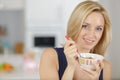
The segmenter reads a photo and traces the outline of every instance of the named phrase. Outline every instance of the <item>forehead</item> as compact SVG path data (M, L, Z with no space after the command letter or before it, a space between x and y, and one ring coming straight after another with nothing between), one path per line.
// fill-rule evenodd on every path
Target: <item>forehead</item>
M99 12L93 12L89 14L86 18L84 22L85 23L93 24L97 25L101 25L104 26L104 22L105 23L103 15Z

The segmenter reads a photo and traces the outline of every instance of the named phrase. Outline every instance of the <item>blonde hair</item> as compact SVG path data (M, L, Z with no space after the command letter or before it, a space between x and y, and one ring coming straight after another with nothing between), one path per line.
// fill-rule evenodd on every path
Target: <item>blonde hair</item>
M93 1L83 1L85 2L81 2L80 5L79 3L72 13L69 20L68 25L67 31L67 35L73 39L75 41L76 41L78 37L82 27L82 25L84 21L89 14L93 12L98 12L102 14L104 18L105 21L103 34L99 42L98 43L90 52L97 53L101 55L105 55L104 54L110 42L111 38L110 29L110 25L111 25L109 17L106 10L105 11L104 7L97 2Z

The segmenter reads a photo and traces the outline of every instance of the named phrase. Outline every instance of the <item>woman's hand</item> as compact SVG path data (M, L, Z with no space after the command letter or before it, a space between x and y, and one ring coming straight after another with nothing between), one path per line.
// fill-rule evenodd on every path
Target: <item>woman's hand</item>
M104 66L103 60L102 62L101 60L99 64L96 63L98 62L94 62L94 64L93 64L95 68L94 70L86 68L81 68L79 65L75 71L74 78L77 80L99 80L100 73Z
M77 53L77 49L74 41L70 39L66 41L64 48L64 52L67 60L68 66L75 66L77 62L78 64L78 61L76 59L78 58Z
M76 64L78 64L78 61L76 59L78 58L77 53L77 49L74 41L70 39L68 39L65 44L64 47L64 51L67 61L67 66L62 77L62 80L73 80L74 74L76 68Z

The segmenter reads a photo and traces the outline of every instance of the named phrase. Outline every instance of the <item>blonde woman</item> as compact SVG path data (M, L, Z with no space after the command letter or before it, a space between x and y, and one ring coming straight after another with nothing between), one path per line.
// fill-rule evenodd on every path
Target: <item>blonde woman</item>
M79 62L78 64L77 53L79 52L87 52L96 53L104 56L106 50L110 42L110 20L108 15L106 11L103 6L101 6L98 2L90 1L84 1L76 6L76 7L71 15L71 16L68 23L67 34L70 38L65 43L64 47L58 48L49 48L44 51L41 57L40 64L40 79L43 80L111 80L111 73L112 73L111 65L105 58L102 62L101 60L99 65L98 65L94 63L95 69L95 70L88 69L84 68L81 68ZM78 49L78 52L77 51Z

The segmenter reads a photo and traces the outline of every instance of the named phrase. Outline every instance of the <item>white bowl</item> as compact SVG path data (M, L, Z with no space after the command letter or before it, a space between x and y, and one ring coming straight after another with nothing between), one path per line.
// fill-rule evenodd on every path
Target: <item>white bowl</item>
M79 56L79 62L81 67L89 68L90 69L94 69L93 61L94 62L95 60L96 64L99 64L100 60L103 60L105 58L103 56L98 54L92 53L79 53L78 58Z

